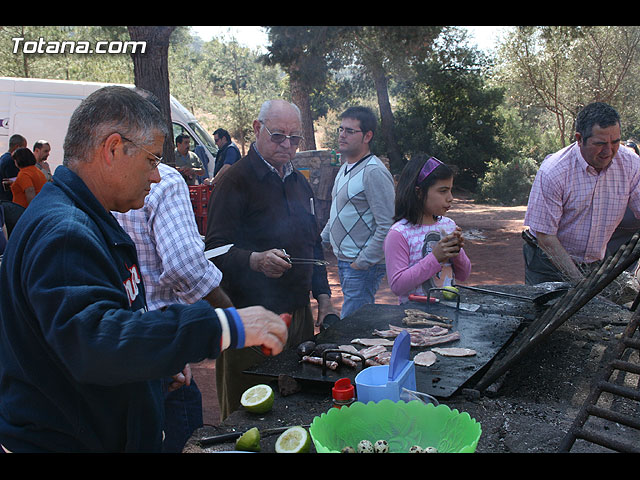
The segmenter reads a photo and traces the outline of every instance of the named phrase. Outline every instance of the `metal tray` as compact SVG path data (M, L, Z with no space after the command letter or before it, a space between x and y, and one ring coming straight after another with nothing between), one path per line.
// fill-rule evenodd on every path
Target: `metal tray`
M417 390L440 398L448 398L480 371L484 369L513 337L523 320L513 316L464 311L438 304L424 305L413 301L403 305L367 305L348 317L336 323L318 335L316 343L325 343L348 344L355 338L373 338L374 329L385 330L391 325L403 326L402 321L406 309L417 309L452 319L452 331L459 331L461 336L460 340L438 345L438 347L462 347L474 349L478 354L471 357L445 357L438 355L436 363L430 367L416 366L416 382ZM348 377L355 383L355 377L361 368L352 368L341 364L335 371L318 366L301 363L294 348L266 360L246 373L275 377L285 374L297 379L332 383L341 378ZM410 358L432 347L412 347L410 353ZM359 349L364 347L356 345Z

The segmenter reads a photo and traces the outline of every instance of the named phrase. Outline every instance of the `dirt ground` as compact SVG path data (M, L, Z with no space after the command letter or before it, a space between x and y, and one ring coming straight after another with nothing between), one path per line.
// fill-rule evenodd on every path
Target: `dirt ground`
M469 285L490 284L515 285L524 283L524 271L521 234L526 207L501 207L479 204L468 198L457 198L453 207L449 212L449 216L462 228L465 239L465 249L472 263L472 272L465 284ZM215 362L206 361L192 365L193 374L202 392L203 400L203 415L205 425L216 425L220 421L215 382ZM329 282L331 288L333 305L339 312L342 302L341 293L335 258L328 254L331 264L328 268ZM385 277L376 296L376 303L389 304L397 304L397 297L390 291Z

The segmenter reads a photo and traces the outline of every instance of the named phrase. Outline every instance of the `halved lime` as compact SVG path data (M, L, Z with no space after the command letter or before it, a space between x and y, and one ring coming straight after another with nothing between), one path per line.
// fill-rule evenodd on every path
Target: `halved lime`
M288 429L280 435L276 442L275 447L276 453L307 453L310 451L311 441L310 435L304 427L300 426L295 426Z
M249 412L261 414L269 411L272 409L274 401L274 393L272 388L265 384L258 384L246 390L241 397L241 405L246 408Z
M254 427L244 433L236 442L236 449L242 451L258 452L261 450L260 443L260 433L257 427Z

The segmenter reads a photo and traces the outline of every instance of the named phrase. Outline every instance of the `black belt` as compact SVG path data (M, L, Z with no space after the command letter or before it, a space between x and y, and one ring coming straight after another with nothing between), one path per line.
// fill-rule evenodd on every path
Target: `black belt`
M526 243L530 245L535 248L538 248L538 244L537 239L533 236L529 230L523 230L522 233L522 237Z

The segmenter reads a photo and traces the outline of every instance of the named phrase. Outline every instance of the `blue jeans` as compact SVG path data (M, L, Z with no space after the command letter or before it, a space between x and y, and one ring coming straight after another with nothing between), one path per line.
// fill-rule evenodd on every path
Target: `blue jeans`
M163 390L165 393L165 419L164 430L165 436L163 444L163 453L181 453L187 441L195 430L203 426L202 400L201 393L193 378L192 378L189 386L184 385L178 389L171 392L167 392L167 388L171 381L171 377L162 380Z
M350 262L338 260L338 270L341 287L344 299L341 312L341 319L346 317L366 304L371 304L375 303L375 295L383 278L386 273L386 268L385 264L377 264L372 266L366 270L357 270L350 267Z

